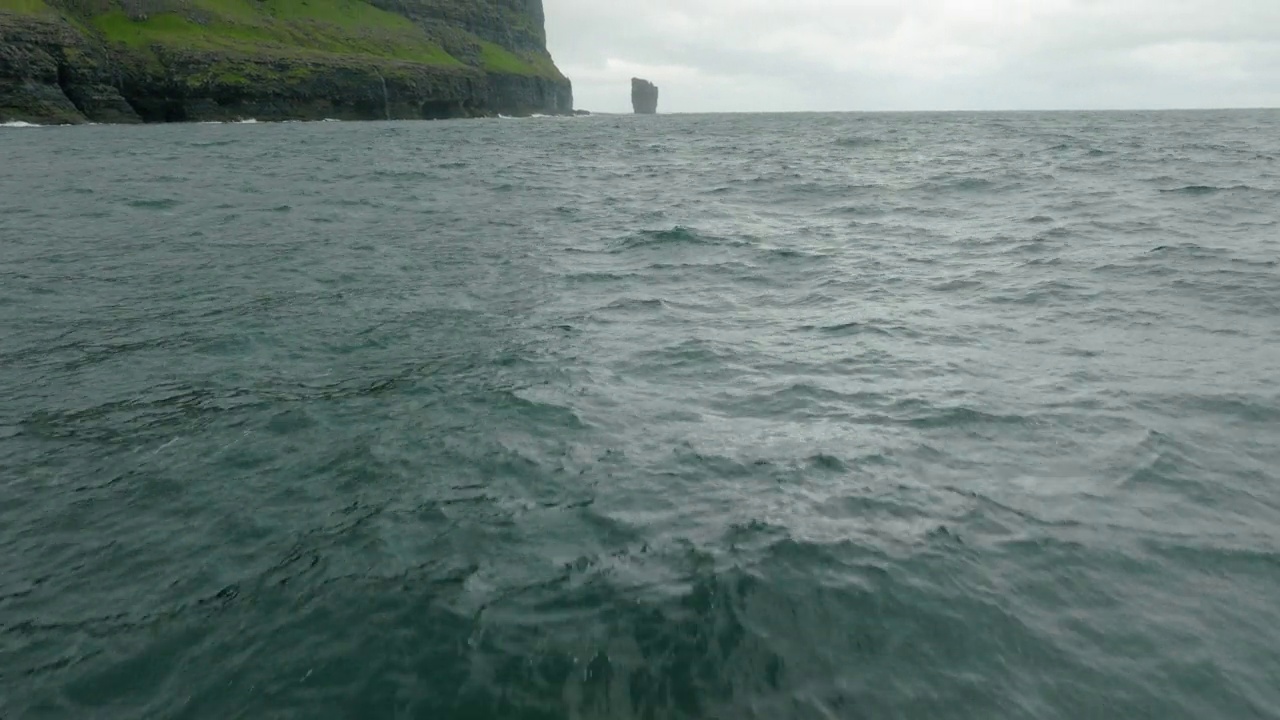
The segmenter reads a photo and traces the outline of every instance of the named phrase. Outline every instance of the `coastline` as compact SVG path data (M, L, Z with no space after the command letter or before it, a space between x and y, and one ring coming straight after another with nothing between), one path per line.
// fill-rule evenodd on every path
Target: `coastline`
M190 126L205 125L275 125L298 124L339 123L416 122L458 121L483 120L505 120L574 119L588 116L574 113L561 113L553 114L535 113L519 115L491 114L452 118L430 119L365 119L345 120L336 118L265 120L251 117L222 120L177 121L144 123L83 122L77 123L37 123L20 120L0 121L0 129L28 129L114 126L119 127L163 126L186 125Z
M160 11L87 12L39 0L0 0L0 123L18 121L39 124L198 122L253 118L263 121L436 119L573 113L572 84L555 66L545 48L540 2L531 3L529 12L508 9L493 17L440 19L430 16L451 0L417 0L390 11L378 7L380 0L312 0L301 5L261 4L199 0L193 5L158 0Z

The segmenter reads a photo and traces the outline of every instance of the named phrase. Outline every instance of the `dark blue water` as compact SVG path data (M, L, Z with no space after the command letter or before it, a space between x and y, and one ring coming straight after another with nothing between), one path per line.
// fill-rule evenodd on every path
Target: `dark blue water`
M821 718L1280 718L1280 112L1120 114L677 116L417 123L0 128L0 718L816 719Z

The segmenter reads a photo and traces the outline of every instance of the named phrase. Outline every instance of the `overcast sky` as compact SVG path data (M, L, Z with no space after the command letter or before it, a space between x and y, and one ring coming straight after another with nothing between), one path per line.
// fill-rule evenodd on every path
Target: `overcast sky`
M573 80L576 107L602 112L630 112L630 77L646 77L661 87L659 112L745 111L1280 107L1280 0L642 0L636 4L595 0L544 0L550 49L559 67Z

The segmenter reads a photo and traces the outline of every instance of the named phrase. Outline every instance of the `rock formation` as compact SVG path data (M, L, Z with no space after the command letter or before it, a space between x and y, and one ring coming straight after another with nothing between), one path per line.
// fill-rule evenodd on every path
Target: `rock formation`
M638 78L632 78L632 101L633 109L636 114L655 114L657 110L658 96L658 87L649 81Z
M299 3L276 0L0 0L0 120L45 123L226 120L444 118L507 114L567 114L573 111L571 85L555 66L545 47L542 0L309 0Z

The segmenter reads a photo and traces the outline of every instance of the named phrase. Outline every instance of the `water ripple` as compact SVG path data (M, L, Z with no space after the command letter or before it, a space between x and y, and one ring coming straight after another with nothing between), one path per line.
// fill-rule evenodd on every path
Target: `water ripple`
M54 128L0 132L0 392L0 717L362 717L546 719L1276 717L1280 573L1280 395L1280 264L1274 230L1280 115L1246 112L1204 113L690 116L475 122Z

